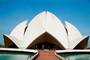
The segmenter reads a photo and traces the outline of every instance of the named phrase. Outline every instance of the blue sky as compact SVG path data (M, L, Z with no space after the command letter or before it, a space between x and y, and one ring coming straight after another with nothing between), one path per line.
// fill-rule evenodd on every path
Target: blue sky
M0 44L3 44L3 34L9 34L14 27L19 23L25 20L28 20L29 21L36 15L40 12L45 11L49 11L53 13L59 18L60 18L63 23L67 20L68 21L77 27L83 35L90 35L90 0L0 0ZM89 41L89 47L90 45L90 39Z

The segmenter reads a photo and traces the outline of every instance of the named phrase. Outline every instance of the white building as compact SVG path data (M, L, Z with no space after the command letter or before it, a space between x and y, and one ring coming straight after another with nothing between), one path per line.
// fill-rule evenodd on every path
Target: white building
M33 49L47 48L51 49L51 48L63 50L66 49L83 49L87 48L88 42L88 38L90 37L86 36L82 36L77 28L70 23L66 21L65 20L65 24L64 24L53 14L49 12L42 12L40 13L32 19L33 20L29 23L26 21L24 21L19 24L14 28L10 34L11 35L5 35L7 34L2 35L4 36L5 47L8 48L18 48L27 49L31 49L35 48Z

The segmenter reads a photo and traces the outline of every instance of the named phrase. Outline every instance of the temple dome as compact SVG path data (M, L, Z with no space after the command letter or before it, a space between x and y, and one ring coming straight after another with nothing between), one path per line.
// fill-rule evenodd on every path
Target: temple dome
M27 21L24 21L19 24L14 28L10 34L11 35L8 35L4 34L5 45L6 43L5 47L9 47L10 41L14 43L18 48L22 48L24 49L29 48L35 45L37 45L38 42L39 44L43 42L44 41L46 41L57 46L62 49L74 49L77 45L77 48L79 44L79 47L84 48L88 47L87 46L88 38L90 37L86 36L82 36L78 29L73 25L70 23L66 21L65 24L65 26L61 21L61 20L52 13L47 11L48 12L43 11L45 12L42 12L35 16L30 23L27 23Z

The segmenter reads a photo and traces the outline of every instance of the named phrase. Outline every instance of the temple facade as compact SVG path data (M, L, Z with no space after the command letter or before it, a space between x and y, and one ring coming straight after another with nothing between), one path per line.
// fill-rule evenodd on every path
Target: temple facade
M7 48L13 48L28 49L55 49L59 50L72 49L85 49L87 48L89 36L83 36L75 26L70 23L66 21L65 22L64 24L62 23L60 19L53 14L47 11L48 12L43 11L45 12L42 12L35 16L30 22L29 24L28 21L24 21L19 24L13 29L9 35L5 34L3 35L4 39L4 47Z

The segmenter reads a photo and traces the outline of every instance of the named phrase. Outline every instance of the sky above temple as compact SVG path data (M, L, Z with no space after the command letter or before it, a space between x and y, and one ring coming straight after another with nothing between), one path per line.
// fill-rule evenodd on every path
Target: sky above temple
M25 20L31 21L33 17L37 15L39 13L45 11L49 11L53 13L64 23L64 21L67 21L71 23L79 29L82 35L90 35L90 0L0 0L0 44L4 44L3 39L3 34L9 34L16 25ZM89 47L90 45L90 38L89 40Z

